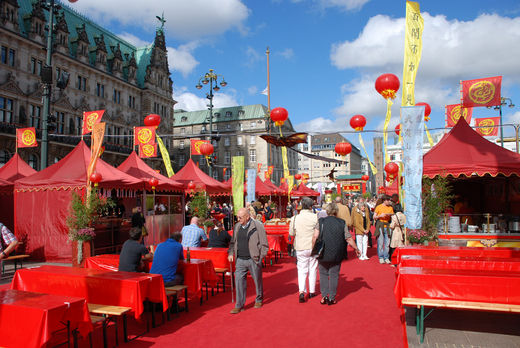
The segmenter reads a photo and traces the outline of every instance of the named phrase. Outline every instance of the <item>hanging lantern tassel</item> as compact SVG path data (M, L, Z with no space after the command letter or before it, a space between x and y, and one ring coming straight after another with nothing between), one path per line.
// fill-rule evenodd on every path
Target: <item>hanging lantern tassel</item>
M372 171L373 175L376 175L378 171L377 170L377 169L371 161L369 157L366 149L362 138L361 133L359 133L359 142L364 151L366 157L368 161Z

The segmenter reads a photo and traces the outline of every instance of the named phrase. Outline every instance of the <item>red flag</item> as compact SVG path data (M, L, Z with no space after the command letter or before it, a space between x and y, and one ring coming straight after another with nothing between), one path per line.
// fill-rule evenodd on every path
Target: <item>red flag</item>
M492 77L479 79L462 81L462 103L464 107L494 106L501 104L501 88L502 76Z
M17 148L32 147L37 147L38 145L37 141L36 140L36 132L34 127L29 127L31 128L22 128L16 129L17 141Z
M257 173L259 174L261 171L262 164L260 163L258 163L257 166Z
M147 145L152 145L156 143L155 134L156 127L154 126L148 126L150 127L144 126L146 127L135 127L134 132L134 139L135 145L140 145L138 146L149 144Z
M227 170L226 166L224 169L223 167L223 176L225 177Z
M97 111L93 111L85 112L83 114L83 120L82 133L83 135L92 132L93 126L93 125L98 123L101 122L102 117L105 111L106 110L95 110Z
M483 128L475 128L475 129L480 135L485 136L497 136L498 134L498 130L500 123L500 117L489 117L485 118L476 118L475 121L475 126L480 127L485 127Z
M274 166L272 165L270 166L268 166L268 174L271 175L273 174Z
M144 145L139 145L139 157L141 158L145 158L156 157L157 155L157 144L142 144Z
M191 155L202 155L202 153L200 151L200 146L205 143L209 143L209 140L191 139Z
M455 126L461 116L461 105L459 104L454 104L450 105L446 105L445 107L446 113L446 127L449 128ZM462 115L468 124L470 124L472 116L472 109L471 107L469 108L463 108L463 112Z

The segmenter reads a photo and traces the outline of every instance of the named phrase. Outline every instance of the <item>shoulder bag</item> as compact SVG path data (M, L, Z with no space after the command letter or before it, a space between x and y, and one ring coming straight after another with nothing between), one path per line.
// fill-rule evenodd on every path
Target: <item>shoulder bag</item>
M311 256L317 256L318 259L321 259L323 257L324 249L323 235L322 226L322 222L320 218L319 223L319 235L315 242L315 243L311 252Z

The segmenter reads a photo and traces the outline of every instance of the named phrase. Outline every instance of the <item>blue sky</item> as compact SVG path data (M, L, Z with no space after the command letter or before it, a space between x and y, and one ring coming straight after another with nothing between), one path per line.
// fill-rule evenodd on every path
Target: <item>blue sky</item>
M200 77L211 68L223 75L228 83L214 98L216 107L262 103L267 106L267 98L260 93L266 86L266 46L270 47L271 107L281 106L289 110L289 116L296 130L310 132L351 131L348 121L354 114L363 114L369 120L365 129L382 130L386 104L374 88L375 79L382 73L393 73L402 79L405 1L388 0L155 0L147 3L118 0L80 0L67 4L138 46L143 46L152 42L158 22L154 16L164 14L166 39L175 98L179 103L176 107L192 111L205 108L207 87L199 91L195 87ZM431 104L432 112L428 128L444 127L444 105L459 102L459 80L503 75L502 96L509 97L520 106L520 2L516 0L429 0L419 2L425 23L422 58L416 81L416 102L423 101ZM504 123L520 123L520 108L503 108ZM400 99L399 94L392 110L391 130L398 123ZM499 116L497 111L480 108L474 111L474 117ZM513 127L504 127L505 135L514 135ZM357 146L357 138L350 134L344 134ZM372 134L366 134L365 144L369 145Z

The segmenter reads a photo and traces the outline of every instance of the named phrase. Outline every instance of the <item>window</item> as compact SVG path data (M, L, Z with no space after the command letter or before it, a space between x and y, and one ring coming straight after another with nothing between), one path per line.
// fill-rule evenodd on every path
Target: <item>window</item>
M0 122L6 122L10 123L13 122L14 101L11 99L3 97L0 97Z
M99 97L104 98L104 94L105 86L103 84L97 83L96 90L96 95Z
M0 167L3 167L9 160L11 156L10 156L9 152L8 152L4 150L0 150Z
M185 165L186 160L185 159L185 155L178 155L179 161L179 166L181 166L181 167Z
M130 95L129 94L128 101L128 107L135 108L135 97Z
M217 131L218 130L217 125L218 124L214 123L212 125L212 129L213 131Z
M216 112L218 113L214 113L214 116L218 118L219 116L220 118L220 113Z
M6 64L12 66L16 65L15 64L15 50L7 47L5 46L1 46L0 60L2 64Z
M225 153L224 160L224 164L230 164L231 157L231 153L230 151L226 151Z
M216 140L212 140L211 143L215 149L216 148L217 148L218 145Z
M37 155L33 154L32 153L29 157L28 163L33 169L37 170L39 166L38 163L38 159Z
M57 128L56 130L57 134L64 134L65 122L65 113L57 111L55 113L56 118Z
M232 116L232 112L231 111L227 111L225 115L227 117L231 117Z
M256 128L256 121L255 123L254 121L250 123L250 127L251 129Z
M34 105L30 105L29 112L30 110L29 121L29 126L31 127L35 127L36 129L40 129L41 111L41 107L39 106Z
M185 116L182 116L181 119L182 122L185 122L189 119Z
M31 59L31 65L30 70L31 68L31 73L35 75L41 75L41 70L43 62L33 57Z
M243 152L239 150L239 151L236 152L236 156L238 157L239 156L243 156Z
M184 140L180 140L179 144L179 148L182 149L184 149Z
M229 137L225 137L224 140L224 146L230 146L230 139Z
M76 134L76 129L74 119L74 117L70 117L69 120L69 134L74 135Z
M230 131L231 129L231 124L227 124L226 126L226 130Z
M78 74L77 81L77 89L79 90L86 91L86 78L79 75Z
M391 154L393 155L390 155L390 160L393 161L397 158L396 157L395 154Z
M116 104L120 104L120 100L121 92L119 90L115 89L113 91L113 102L118 103Z
M228 180L231 176L231 171L229 170L227 170L224 176L224 180Z
M243 131L243 126L240 122L238 125L238 129L241 131Z
M244 110L240 110L239 109L238 114L239 117L245 115L245 111Z
M185 129L186 128L181 128L180 131L181 134L186 134Z
M250 138L250 145L255 145L256 143L256 137L255 135L251 135Z
M242 146L243 144L242 136L238 136L237 139L237 144L238 146Z
M249 161L252 162L256 162L256 150L254 149L250 149L249 154Z

